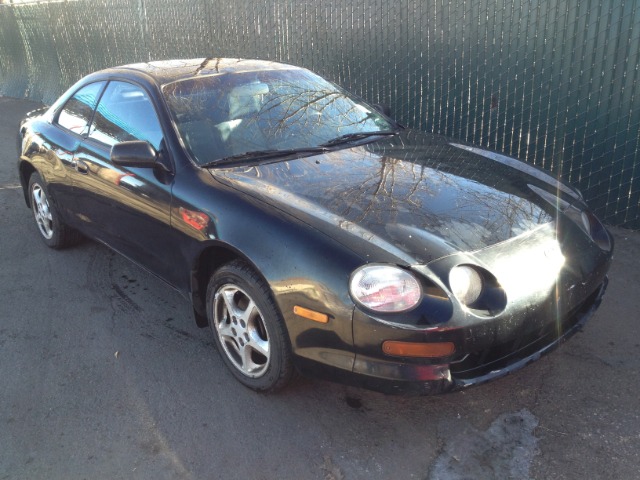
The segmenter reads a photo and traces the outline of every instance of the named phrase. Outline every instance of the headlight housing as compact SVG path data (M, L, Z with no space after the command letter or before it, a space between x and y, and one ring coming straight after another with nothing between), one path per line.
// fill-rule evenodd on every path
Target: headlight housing
M452 292L457 299L463 304L467 306L473 305L480 297L483 291L484 283L482 276L476 269L468 265L459 265L451 269L449 276L449 284Z
M350 293L355 302L368 309L378 312L392 313L408 311L417 306L422 298L422 287L416 277L407 271L396 266L386 265L366 265L356 270L351 276L350 285Z
M587 210L586 210L581 213L581 217L584 228L599 248L607 252L611 251L612 247L610 237L606 229L600 221L594 214Z

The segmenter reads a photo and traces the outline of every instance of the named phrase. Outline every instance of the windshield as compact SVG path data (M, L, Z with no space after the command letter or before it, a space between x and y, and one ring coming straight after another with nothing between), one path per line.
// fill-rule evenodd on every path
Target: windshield
M295 151L319 147L341 137L347 140L358 138L357 133L389 132L395 126L372 108L333 84L306 70L291 69L222 74L178 81L164 86L163 92L183 142L196 162L202 165L221 159L257 152L277 150Z

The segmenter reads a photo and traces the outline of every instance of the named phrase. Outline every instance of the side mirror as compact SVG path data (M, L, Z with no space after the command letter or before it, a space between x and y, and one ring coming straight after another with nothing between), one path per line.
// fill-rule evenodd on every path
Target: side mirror
M158 161L158 153L151 144L145 141L127 141L113 145L111 149L110 158L114 164L126 167L131 167L152 168L156 166Z

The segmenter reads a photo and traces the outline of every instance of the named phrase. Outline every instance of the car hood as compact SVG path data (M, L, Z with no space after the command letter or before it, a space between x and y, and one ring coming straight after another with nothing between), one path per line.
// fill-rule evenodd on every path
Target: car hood
M580 201L577 193L542 170L506 156L453 141L441 136L412 131L403 131L399 135L352 148L345 148L314 156L251 166L211 169L211 173L220 181L246 193L265 203L291 214L327 234L361 254L368 261L389 261L391 255L394 261L409 264L424 264L458 251L472 252L508 240L552 221L558 214L557 205L567 205Z

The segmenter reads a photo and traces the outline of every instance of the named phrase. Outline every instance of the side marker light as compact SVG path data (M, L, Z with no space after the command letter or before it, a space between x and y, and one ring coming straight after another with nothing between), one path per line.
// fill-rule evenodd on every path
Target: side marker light
M325 324L329 322L329 317L328 315L305 308L298 306L294 306L293 312L297 315L304 318L317 322Z
M455 346L452 342L430 343L421 343L394 341L387 340L382 345L382 350L386 355L404 357L417 357L432 358L449 356L455 352Z

